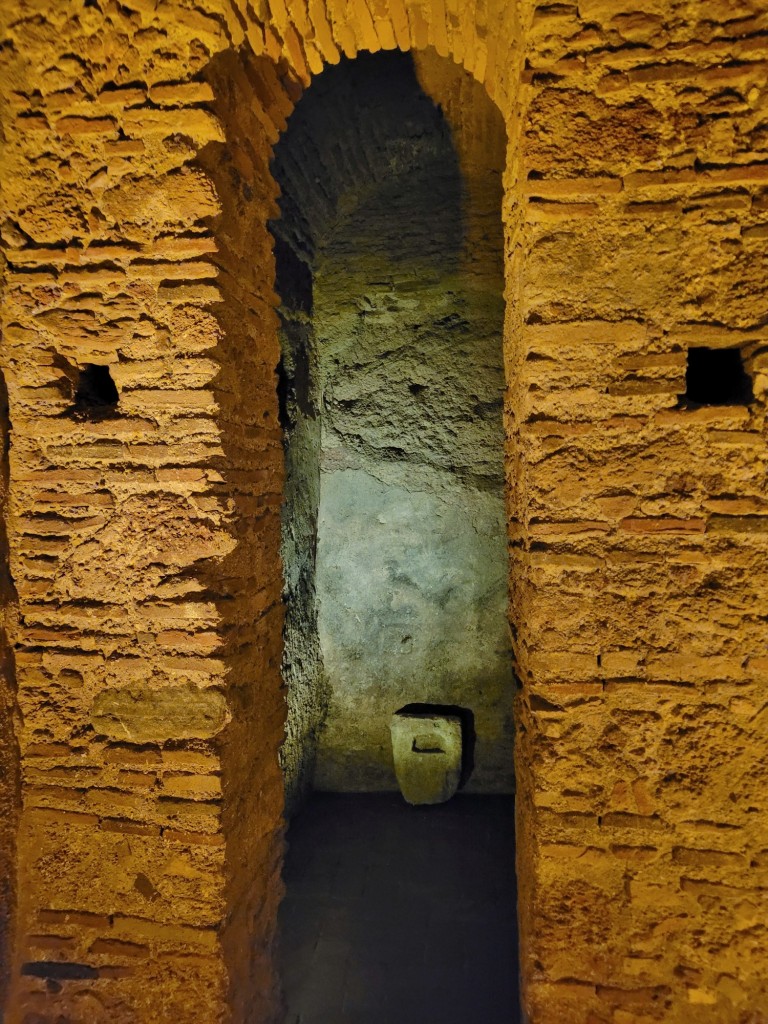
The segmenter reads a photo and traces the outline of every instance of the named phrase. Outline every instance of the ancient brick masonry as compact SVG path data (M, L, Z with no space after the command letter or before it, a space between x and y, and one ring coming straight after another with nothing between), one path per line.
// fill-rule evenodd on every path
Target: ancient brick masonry
M30 161L5 200L17 212L10 226L4 343L13 417L11 544L22 626L16 637L25 809L19 839L19 940L10 1005L19 1018L98 1020L218 1019L229 987L261 1019L269 1018L276 996L268 950L279 894L281 783L276 759L284 715L278 671L281 612L277 543L281 450L274 409L275 319L268 273L254 283L230 269L249 229L247 265L255 275L270 259L265 220L274 210L273 190L253 197L249 219L237 209L238 179L221 168L229 107L222 97L219 119L201 105L214 97L210 83L187 79L212 63L213 40L179 16L175 63L159 32L128 18L147 45L128 75L146 85L122 87L127 41L97 9L61 12L49 39L71 32L64 49L82 57L58 60L43 47L30 79L40 83L51 60L59 98L30 113L49 125L39 134L17 133L6 161ZM108 367L120 393L117 408L77 408L78 378L93 365ZM245 125L247 144L268 153L264 124ZM34 18L11 29L20 44L38 23ZM89 62L88 91L80 102L82 70ZM150 70L156 49L164 52L156 77ZM239 83L233 73L226 93L235 97ZM231 146L226 159L247 159ZM208 219L217 215L215 241Z
M521 532L512 569L513 611L524 690L518 707L521 865L524 968L536 973L528 995L533 1020L757 1021L767 1005L765 783L768 580L766 576L765 291L759 282L766 270L766 22L745 4L720 8L724 24L696 24L685 5L661 4L638 13L613 3L579 3L583 29L573 8L536 11L530 31L527 78L533 87L523 129L528 215L517 259L522 333L510 374L512 412L519 427L515 479ZM739 347L754 385L753 404L678 409L690 346ZM565 927L586 943L577 955L562 941Z
M278 542L282 473L273 370L278 357L269 218L278 211L269 154L311 74L362 49L433 47L474 73L505 115L510 148L506 177L508 437L512 625L521 687L517 710L518 860L524 1001L533 1024L757 1023L768 1004L766 631L768 522L766 467L768 160L768 16L759 0L533 3L388 0L311 0L291 3L13 0L2 8L3 186L3 363L10 403L10 488L5 510L12 580L3 591L14 659L4 656L1 856L12 858L18 799L15 762L23 777L16 888L1 911L17 920L7 1003L12 1024L277 1020L280 1005L270 959L282 848L280 630ZM684 407L686 350L700 347L739 347L755 393L751 404ZM120 395L116 407L82 399L90 367L107 367Z

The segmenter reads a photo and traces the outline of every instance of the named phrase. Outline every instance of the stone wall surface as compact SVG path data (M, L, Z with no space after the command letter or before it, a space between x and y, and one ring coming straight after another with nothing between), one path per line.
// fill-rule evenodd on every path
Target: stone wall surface
M4 67L11 98L6 192L5 360L13 426L9 538L20 616L15 636L24 804L18 843L19 924L9 1007L9 1020L134 1021L273 1019L280 1006L271 958L282 846L282 784L277 759L284 715L279 673L281 621L278 548L282 468L274 372L278 354L272 278L267 218L274 212L275 188L264 169L277 130L263 117L236 112L252 95L251 68L223 55L230 42L217 18L182 11L162 13L56 5L43 16L21 8L5 31L13 43ZM120 397L112 407L79 400L86 369L108 366ZM289 110L290 102L270 62L265 81ZM246 137L240 150L231 136L236 118Z
M747 1022L763 1019L768 989L765 803L767 589L765 370L767 296L758 282L766 270L767 19L758 5L588 3L534 12L524 81L531 83L521 146L528 212L514 259L521 328L508 378L517 452L510 466L518 523L511 574L517 661L524 687L518 704L518 831L524 973L531 1020ZM692 407L684 402L687 349L694 346L739 347L755 390L752 404ZM578 951L564 941L566 932L585 939Z
M280 639L279 511L283 476L274 374L278 351L269 220L278 214L268 157L302 91L325 64L363 50L436 48L482 81L506 118L510 152L505 176L507 460L512 561L510 622L521 689L517 702L518 863L524 1002L533 1024L760 1023L768 1006L766 776L766 478L768 121L768 15L761 0L595 0L558 4L333 0L249 5L240 0L14 1L2 7L3 357L12 426L7 534L18 609L9 618L15 656L23 803L18 839L17 920L7 1017L13 1024L279 1020L270 956L282 845ZM755 392L751 404L693 408L683 403L687 349L739 346ZM108 366L120 395L116 408L79 401L88 366Z
M512 786L511 713L514 685L506 619L506 536L502 482L503 433L502 429L501 282L477 282L450 265L457 256L441 243L439 225L460 212L440 195L439 175L433 172L403 189L412 202L398 203L389 191L363 207L322 255L315 304L323 409L317 575L320 647L331 693L329 710L319 742L316 786L333 790L392 789L395 785L389 734L390 716L411 701L459 706L473 714L474 755L468 790L509 792ZM421 249L410 244L409 231L435 240Z

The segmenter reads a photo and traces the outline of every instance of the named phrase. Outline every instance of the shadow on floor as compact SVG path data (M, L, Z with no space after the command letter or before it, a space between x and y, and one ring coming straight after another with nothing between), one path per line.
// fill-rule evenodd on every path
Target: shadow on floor
M280 911L282 977L287 1005L286 1024L515 1024L518 1020L517 952L513 800L506 797L459 796L441 806L412 808L396 794L357 795L317 794L290 825L285 871L287 894Z

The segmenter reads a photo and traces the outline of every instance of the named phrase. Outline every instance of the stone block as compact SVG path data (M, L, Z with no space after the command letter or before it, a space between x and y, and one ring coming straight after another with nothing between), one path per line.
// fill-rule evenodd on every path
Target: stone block
M399 787L406 801L412 804L434 804L447 801L455 794L460 780L462 763L462 736L461 719L455 715L440 715L429 712L406 712L393 715L390 726L395 770Z
M227 722L226 702L223 694L217 689L202 690L191 686L153 690L149 688L108 688L96 697L91 714L91 722L99 734L136 743L158 742L170 739L208 738L217 734Z

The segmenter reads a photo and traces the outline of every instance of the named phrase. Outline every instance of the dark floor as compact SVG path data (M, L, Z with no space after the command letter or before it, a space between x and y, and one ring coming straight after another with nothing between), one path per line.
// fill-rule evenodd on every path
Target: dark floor
M285 870L287 893L280 912L282 974L288 1010L286 1024L514 1024L518 1021L513 812L512 798L461 796L436 807L409 807L399 795L324 795L316 795L291 824Z

